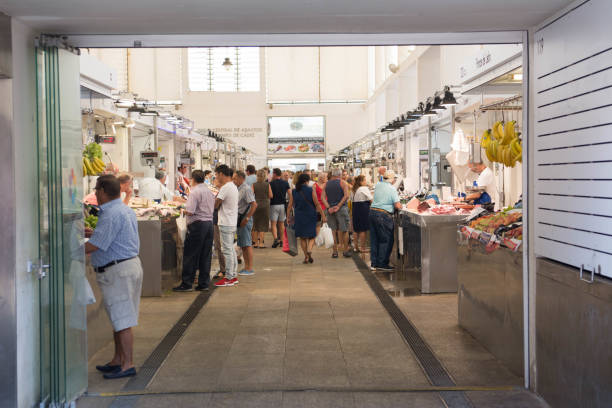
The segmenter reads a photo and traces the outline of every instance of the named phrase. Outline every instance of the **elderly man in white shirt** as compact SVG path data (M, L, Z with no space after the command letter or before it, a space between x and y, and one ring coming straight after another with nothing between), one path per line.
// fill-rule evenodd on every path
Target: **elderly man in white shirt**
M139 192L140 197L148 198L159 203L167 201L185 201L181 197L174 195L165 185L167 175L163 172L159 170L155 172L155 179L151 178L146 178L141 181Z

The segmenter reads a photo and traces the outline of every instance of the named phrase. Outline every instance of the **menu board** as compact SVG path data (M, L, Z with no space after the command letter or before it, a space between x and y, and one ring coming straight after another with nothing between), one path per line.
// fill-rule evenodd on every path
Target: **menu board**
M311 116L307 117L268 117L268 155L284 155L289 154L312 155L323 155L325 152L325 118L322 116Z

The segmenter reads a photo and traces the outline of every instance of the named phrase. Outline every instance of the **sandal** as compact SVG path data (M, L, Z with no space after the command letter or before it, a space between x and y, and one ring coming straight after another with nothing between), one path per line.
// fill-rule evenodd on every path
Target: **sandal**
M219 272L215 275L213 279L221 279L225 277L225 273L220 271L221 272Z
M337 258L339 257L338 252L334 252L332 255L332 258Z
M307 255L308 259L308 263L312 264L314 261L312 257L312 253L310 252L308 252Z

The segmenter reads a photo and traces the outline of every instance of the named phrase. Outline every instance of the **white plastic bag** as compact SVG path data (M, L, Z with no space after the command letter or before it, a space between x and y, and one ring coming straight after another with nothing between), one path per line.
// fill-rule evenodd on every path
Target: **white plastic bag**
M181 212L181 214L177 219L176 217L176 222L178 233L180 239L184 244L185 240L187 231L187 224L186 219L183 212Z
M321 228L315 240L316 245L320 247L324 246L329 249L329 248L333 247L334 243L333 235L331 230L327 223L324 223Z

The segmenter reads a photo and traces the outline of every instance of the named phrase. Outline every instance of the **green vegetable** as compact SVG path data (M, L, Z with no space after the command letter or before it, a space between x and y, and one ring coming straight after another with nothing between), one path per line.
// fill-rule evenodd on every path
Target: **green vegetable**
M101 145L94 142L87 144L83 152L83 156L89 158L87 159L92 160L95 158L102 159L103 155L102 153L102 149Z
M95 229L97 225L98 219L98 217L96 216L90 215L86 217L84 221L86 227L88 227L92 229Z

